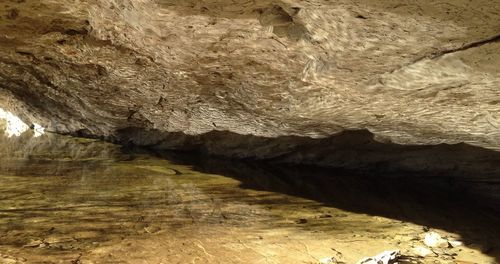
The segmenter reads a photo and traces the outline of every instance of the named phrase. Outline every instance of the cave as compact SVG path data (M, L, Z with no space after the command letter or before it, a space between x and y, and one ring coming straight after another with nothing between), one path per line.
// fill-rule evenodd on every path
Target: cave
M500 0L373 0L87 0L5 0L0 5L0 263L347 263L360 264L419 263L500 264Z

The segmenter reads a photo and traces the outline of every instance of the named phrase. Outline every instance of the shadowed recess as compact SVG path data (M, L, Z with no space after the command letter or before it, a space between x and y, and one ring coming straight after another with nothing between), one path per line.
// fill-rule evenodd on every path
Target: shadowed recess
M0 232L3 238L0 244L0 251L8 255L31 260L70 259L80 255L82 260L119 260L120 250L131 247L134 253L122 262L154 257L188 262L187 256L208 257L197 247L199 243L223 260L238 252L241 258L260 259L264 256L240 252L231 247L234 243L254 246L256 250L275 249L274 260L309 261L332 253L331 246L344 252L345 258L353 261L379 250L396 247L406 250L427 230L431 229L464 242L465 247L459 258L466 254L482 254L499 259L498 216L489 206L493 200L492 196L480 196L469 188L473 180L465 178L428 175L424 172L390 170L381 167L358 171L282 164L276 161L231 160L187 152L153 152L144 148L124 147L94 140L79 139L49 134L35 139L24 134L19 138L0 138L0 181L2 190L0 206ZM175 256L167 254L170 249L178 248L182 243L183 253ZM290 250L300 242L309 245L290 255ZM281 249L273 248L277 243Z

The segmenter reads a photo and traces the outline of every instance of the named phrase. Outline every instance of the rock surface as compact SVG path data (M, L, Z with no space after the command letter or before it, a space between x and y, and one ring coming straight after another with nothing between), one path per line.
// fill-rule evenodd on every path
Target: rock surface
M167 152L167 156L155 157L146 152L122 151L122 147L97 140L76 138L49 133L36 138L26 133L18 137L5 137L0 134L0 235L0 263L201 263L317 263L326 257L334 263L354 263L367 256L374 256L387 249L398 249L402 253L397 263L420 263L407 261L416 255L413 248L424 245L425 235L431 231L451 243L463 240L463 245L452 248L432 248L433 253L422 259L421 263L497 263L500 258L500 233L498 216L475 206L471 198L446 186L442 188L434 184L438 178L423 182L415 178L397 181L381 177L369 178L349 172L306 166L280 166L266 162L232 161L222 158Z
M259 152L264 145L275 157L294 151L305 139L326 138L347 130L370 130L377 141L407 145L428 145L465 143L494 151L487 155L490 169L499 158L500 140L500 0L414 1L308 0L253 0L91 0L87 1L65 0L8 0L0 3L0 106L18 115L27 122L40 124L50 131L89 136L174 148L201 143L208 152L238 156L270 157ZM219 151L206 142L230 144ZM282 141L272 139L298 137L303 140Z

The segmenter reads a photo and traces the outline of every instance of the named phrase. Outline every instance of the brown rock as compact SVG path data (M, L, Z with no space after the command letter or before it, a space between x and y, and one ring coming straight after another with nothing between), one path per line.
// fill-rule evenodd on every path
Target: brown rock
M7 14L9 19L0 20L0 107L15 113L29 124L39 123L51 131L168 148L201 149L210 153L241 157L277 158L288 154L286 161L350 167L354 164L358 167L388 164L410 170L432 169L466 174L462 167L489 175L498 175L500 140L500 72L500 2L488 0L458 1L452 5L447 1L370 1L346 0L342 1L198 0L115 1L93 0L83 3L64 0L14 1L0 7L0 14ZM458 146L424 150L418 147L403 149L390 144L426 145L466 143L480 148ZM377 143L364 133L333 139L328 138L346 130L367 130L373 133ZM373 149L387 151L381 156L367 155ZM480 161L479 166L467 166Z

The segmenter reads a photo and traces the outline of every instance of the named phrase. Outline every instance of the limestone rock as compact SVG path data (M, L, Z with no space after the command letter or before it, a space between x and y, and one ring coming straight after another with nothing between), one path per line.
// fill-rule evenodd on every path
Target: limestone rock
M364 259L358 262L358 264L386 264L397 263L397 260L400 255L400 254L399 250L389 250L381 253L373 257L364 258Z
M448 241L451 247L454 248L458 247L463 246L463 242L461 241L455 240L451 240L449 241Z
M438 247L439 248L443 248L448 247L448 242L447 240L442 238L438 233L434 232L429 232L425 234L424 241L423 241L425 245L429 247L434 248Z
M417 246L413 248L412 249L412 253L413 253L417 256L421 257L425 257L431 255L435 255L429 248L422 246Z
M500 42L500 0L445 1L418 1L300 0L94 0L85 1L63 0L7 0L0 4L0 107L17 114L28 124L38 123L49 131L171 148L186 148L197 144L210 153L242 157L276 158L311 146L309 139L327 138L347 130L368 130L379 142L407 145L466 144L494 150L485 154L483 171L488 175L498 173L498 151L500 147ZM350 157L353 152L338 152L340 158L308 152L289 157L289 161L320 163L343 166L342 160ZM434 167L462 164L445 155L445 163L436 155ZM398 159L403 167L432 168L427 160L408 165L405 159ZM385 159L370 158L365 162L384 165ZM365 141L356 141L362 148ZM471 156L459 155L459 159Z

